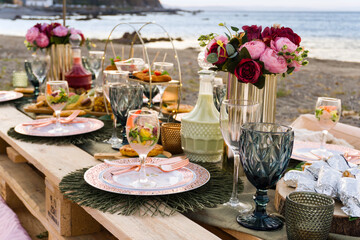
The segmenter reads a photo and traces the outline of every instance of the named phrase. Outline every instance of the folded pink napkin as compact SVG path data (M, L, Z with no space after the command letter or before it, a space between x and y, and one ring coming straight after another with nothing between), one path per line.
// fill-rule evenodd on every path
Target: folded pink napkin
M6 204L2 197L0 195L0 239L5 240L31 240L25 229L21 226L20 222L16 215Z
M70 116L64 119L60 119L60 123L63 124L76 123L80 123L87 122L87 118L86 120L82 120L76 119L76 118L80 112L80 110L75 110ZM54 118L43 121L35 121L27 123L24 123L21 125L26 126L33 126L34 128L47 126L51 124L56 122L56 119Z

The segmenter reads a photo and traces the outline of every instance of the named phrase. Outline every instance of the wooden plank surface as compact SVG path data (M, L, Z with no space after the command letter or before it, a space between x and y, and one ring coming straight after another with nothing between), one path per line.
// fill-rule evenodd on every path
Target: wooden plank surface
M0 107L0 138L2 138L19 153L24 157L48 178L52 182L57 185L65 175L75 170L82 168L91 166L99 163L92 156L73 145L59 146L34 144L20 141L10 138L7 134L8 129L16 125L31 120L26 116L11 106L4 105ZM169 217L160 217L124 216L115 214L103 213L97 210L87 208L83 208L115 236L120 239L158 239L205 239L210 240L219 238L179 213Z

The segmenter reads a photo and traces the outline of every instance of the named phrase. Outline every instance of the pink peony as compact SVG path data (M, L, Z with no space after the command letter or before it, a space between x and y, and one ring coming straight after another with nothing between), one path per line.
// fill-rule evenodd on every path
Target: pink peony
M71 35L80 34L81 34L81 31L74 28L70 28L69 30L70 30Z
M44 30L45 32L45 30L48 26L50 24L44 23L42 24L41 25L40 29L43 33Z
M290 69L291 67L295 67L296 68L292 71L295 72L299 71L302 65L296 61L291 61L293 62L289 64Z
M218 54L218 49L219 45L216 42L220 40L223 44L223 47L226 48L226 43L227 45L228 41L227 37L221 35L216 37L212 40L211 40L209 44L207 45L205 53L205 61L210 53L214 53ZM220 55L218 55L218 59L220 59L215 63L213 64L221 64L225 62L227 58L223 56L225 56L225 52L223 48L221 48L220 51Z
M26 34L26 40L31 43L38 37L40 31L39 30L37 27L33 27L29 29Z
M241 50L244 46L249 51L251 58L251 59L255 60L259 59L259 58L261 55L265 50L266 46L264 42L260 41L249 41L251 42L247 42L241 46L239 50Z
M296 45L291 41L287 38L285 37L278 37L274 40L276 41L271 41L271 48L278 52L282 51L283 46L286 45L287 47L287 49L283 51L285 52L295 52L297 48L297 45Z
M278 55L274 50L270 48L266 48L266 49L260 57L260 62L261 60L264 64L265 69L272 73L276 74L279 73L285 73L287 70L287 63L285 58L281 56Z
M41 33L40 33L37 37L35 41L36 41L36 45L41 48L44 48L48 46L49 44L49 40L47 36L45 35L47 34Z
M62 37L66 36L68 34L69 30L65 27L61 25L53 29L53 33L55 36Z

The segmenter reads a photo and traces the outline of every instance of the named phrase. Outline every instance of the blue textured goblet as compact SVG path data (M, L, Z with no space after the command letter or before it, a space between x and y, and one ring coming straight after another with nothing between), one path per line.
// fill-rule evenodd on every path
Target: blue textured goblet
M248 179L257 189L254 199L256 206L253 214L246 216L239 215L237 218L238 223L247 228L266 231L280 229L283 225L282 221L275 217L267 215L266 206L269 201L267 194L268 189L274 186L281 177L288 165L293 147L294 133L290 127L277 124L263 123L245 123L241 128L241 134L239 144L241 160L245 173Z

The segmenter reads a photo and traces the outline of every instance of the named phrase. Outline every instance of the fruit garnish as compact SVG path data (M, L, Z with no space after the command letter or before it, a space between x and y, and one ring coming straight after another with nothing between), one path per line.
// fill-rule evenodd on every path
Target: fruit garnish
M115 62L117 62L121 61L121 59L118 55L114 60L114 58L110 58L111 64L111 65L115 65Z
M54 104L66 102L68 101L68 96L64 89L62 88L60 88L60 89L53 92L49 95L47 96L47 100L49 103L50 104ZM51 92L51 89L50 90Z
M148 73L149 71L149 69L145 69L141 71L144 73Z
M159 71L154 71L154 74L157 76L161 76L163 74Z

